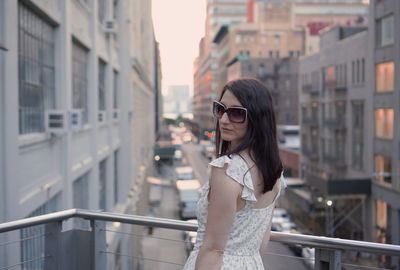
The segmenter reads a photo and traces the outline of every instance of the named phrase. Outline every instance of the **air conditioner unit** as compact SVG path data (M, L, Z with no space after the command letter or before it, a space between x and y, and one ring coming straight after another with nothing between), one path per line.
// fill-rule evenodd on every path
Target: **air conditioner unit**
M65 111L57 110L46 110L45 113L45 127L47 132L55 133L60 134L65 132L66 130L66 115Z
M78 130L82 129L83 125L83 114L82 110L78 109L74 109L69 111L69 116L70 128L73 130Z
M98 114L98 122L101 123L105 123L106 119L106 112L104 111L99 111Z
M103 28L104 32L109 33L116 33L118 31L118 27L116 21L114 20L105 20L103 24Z
M120 110L118 109L113 109L112 114L112 119L116 120L119 119L120 115Z

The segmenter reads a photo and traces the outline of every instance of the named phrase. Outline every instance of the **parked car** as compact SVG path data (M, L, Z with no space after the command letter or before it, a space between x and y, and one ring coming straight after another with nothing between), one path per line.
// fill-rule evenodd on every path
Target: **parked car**
M286 210L282 208L275 208L273 214L272 220L271 229L275 231L278 231L278 227L279 227L281 223L288 222L290 222L289 216Z
M288 221L290 222L282 220L281 222L277 224L277 231L281 232L290 233L297 233L298 231L297 226L294 222Z
M184 233L184 237L186 252L189 254L193 249L195 242L196 244L197 236L197 232L193 231L185 231ZM196 224L198 223L197 219L190 219L186 221Z
M192 179L194 180L177 180L176 185L179 195L180 204L180 208L179 212L181 219L185 220L186 219L192 219L197 218L197 202L199 198L199 192L200 184L198 180Z
M301 254L304 259L306 259L302 261L311 269L314 269L315 263L315 248L305 247L301 249L303 250L302 251Z
M194 176L193 168L189 166L180 166L175 168L175 172L176 180L191 180L195 177Z

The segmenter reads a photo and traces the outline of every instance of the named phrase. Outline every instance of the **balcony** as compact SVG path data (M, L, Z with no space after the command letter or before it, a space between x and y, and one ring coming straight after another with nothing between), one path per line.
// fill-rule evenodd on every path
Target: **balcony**
M342 93L346 93L347 91L347 86L345 85L337 85L334 87L334 91L338 94Z
M43 237L44 243L42 256L35 258L30 258L29 261L40 260L44 261L41 266L34 269L56 269L63 270L72 269L81 270L93 269L98 270L115 269L108 264L108 259L113 259L117 262L123 256L128 257L132 260L148 260L173 265L179 270L183 265L178 263L163 261L159 258L133 257L125 250L118 250L118 252L112 252L108 249L106 232L115 232L106 228L106 222L161 228L182 231L197 231L197 225L189 222L144 216L138 216L77 209L72 209L45 215L0 224L0 235L22 229L28 229L38 225L45 225L44 233L35 237ZM343 261L343 253L351 251L367 253L373 255L400 256L400 246L362 241L358 241L299 234L273 232L271 234L271 242L283 243L288 245L307 246L315 249L315 256L313 260L314 269L342 269L342 267L359 267L364 268L364 266L351 264ZM85 229L65 229L64 224L69 222L72 218L84 220L91 225ZM10 269L24 264L26 262L18 262L0 269ZM162 240L180 241L175 239L157 238ZM12 242L0 243L1 247ZM286 255L281 261L289 259ZM130 233L126 233L126 237L130 237ZM121 264L117 269L122 269Z
M306 175L306 179L309 184L320 191L323 195L327 196L342 195L347 195L349 194L354 195L359 194L363 195L367 195L371 194L371 179L348 179L330 178L328 179L312 173L308 172Z
M303 148L302 151L303 155L307 157L308 159L313 160L315 161L319 159L318 155L318 151L312 150L305 148Z
M344 117L337 117L339 118L331 119L324 119L323 122L324 126L329 127L327 128L333 129L339 131L344 131L346 130L346 126Z
M328 163L334 167L340 169L346 168L347 166L346 162L345 161L344 157L342 158L335 156L328 155L324 155L323 159L325 163Z
M327 89L335 89L336 85L337 87L337 83L336 79L328 79L325 81L325 85Z
M312 95L313 96L318 95L319 93L318 89L311 84L306 84L302 86L302 89L303 93Z
M317 127L318 125L318 121L317 117L303 117L302 119L302 123L305 125L314 126L312 127Z

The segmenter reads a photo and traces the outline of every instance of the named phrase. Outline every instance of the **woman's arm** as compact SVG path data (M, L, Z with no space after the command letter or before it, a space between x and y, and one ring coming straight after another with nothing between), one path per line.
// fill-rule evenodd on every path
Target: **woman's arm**
M195 269L198 270L220 270L222 263L223 253L236 212L237 207L236 202L242 191L243 186L238 183L225 174L226 168L227 167L221 168L212 167L211 170L209 199L207 223L206 226L204 240L196 260Z
M265 255L267 246L269 242L272 220L269 222L268 226L263 238L260 248L259 252L261 257L264 255Z

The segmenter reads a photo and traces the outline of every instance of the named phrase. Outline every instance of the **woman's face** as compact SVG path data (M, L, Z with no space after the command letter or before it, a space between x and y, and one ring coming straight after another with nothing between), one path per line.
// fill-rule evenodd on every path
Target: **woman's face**
M240 143L244 138L246 134L247 130L248 120L248 116L244 123L234 123L230 121L226 113L219 119L219 126L221 137L223 140L231 142L231 147L235 147L240 144ZM223 104L228 108L233 106L238 107L243 107L237 98L233 95L231 91L227 90L222 97L220 101Z

